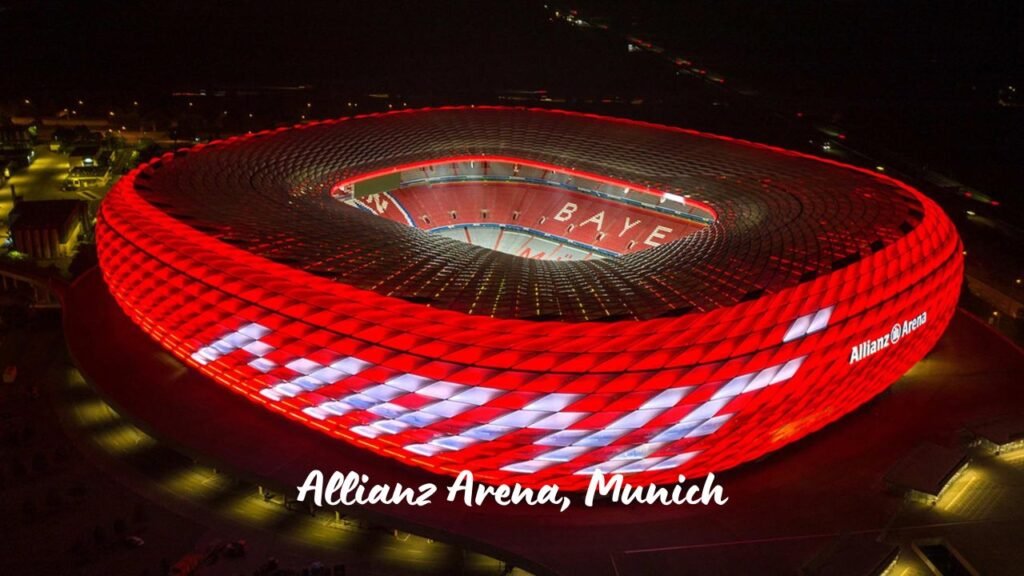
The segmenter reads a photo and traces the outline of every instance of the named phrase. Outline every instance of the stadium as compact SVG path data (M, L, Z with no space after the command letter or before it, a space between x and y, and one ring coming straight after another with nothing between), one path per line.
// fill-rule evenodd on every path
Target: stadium
M96 231L103 280L124 313L173 356L209 378L271 411L375 454L446 476L470 469L483 482L584 488L592 471L628 474L629 482L675 483L680 473L692 478L748 462L817 431L878 395L933 348L954 314L962 276L962 250L954 227L936 204L910 187L881 174L778 148L665 126L571 112L497 107L451 107L359 116L230 138L163 156L122 178L102 204Z

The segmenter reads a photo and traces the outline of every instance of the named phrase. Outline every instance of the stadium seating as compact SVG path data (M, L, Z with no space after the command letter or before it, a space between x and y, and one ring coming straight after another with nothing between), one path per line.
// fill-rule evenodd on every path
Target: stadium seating
M451 236L505 252L520 245L503 243L498 226L509 226L521 232L531 231L608 253L621 254L635 252L677 240L702 228L701 223L590 194L531 183L470 181L411 186L380 195L373 195L356 200L364 207L386 218L427 230L478 224L494 225L489 233L480 227L469 233ZM526 250L522 255L527 257L551 253Z

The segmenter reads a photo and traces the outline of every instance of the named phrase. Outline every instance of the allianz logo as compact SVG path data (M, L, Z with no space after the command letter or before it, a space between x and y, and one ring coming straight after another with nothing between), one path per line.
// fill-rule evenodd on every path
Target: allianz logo
M857 345L852 347L850 355L849 364L854 364L883 350L898 343L904 338L920 328L927 322L927 311L923 311L914 318L904 320L893 325L887 333L878 337L866 340Z

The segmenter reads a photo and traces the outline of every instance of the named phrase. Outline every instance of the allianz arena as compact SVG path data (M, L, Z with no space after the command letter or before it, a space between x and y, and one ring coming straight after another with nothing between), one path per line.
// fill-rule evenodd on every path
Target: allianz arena
M96 230L103 280L124 312L165 349L218 384L295 421L359 447L443 475L470 469L483 482L585 488L593 471L628 474L630 483L666 483L728 469L796 441L845 415L885 389L934 347L954 313L962 278L962 248L953 226L936 204L909 186L870 171L786 150L671 127L569 112L497 107L455 107L358 116L232 138L165 155L121 179L102 204Z

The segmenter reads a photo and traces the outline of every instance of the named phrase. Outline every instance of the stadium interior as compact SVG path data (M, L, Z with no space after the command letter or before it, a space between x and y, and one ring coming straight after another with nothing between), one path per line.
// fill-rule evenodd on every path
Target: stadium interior
M714 222L714 212L680 194L641 189L587 175L519 161L460 159L421 164L335 186L333 197L351 206L405 225L478 246L526 258L560 261L600 259L637 252L678 240Z

